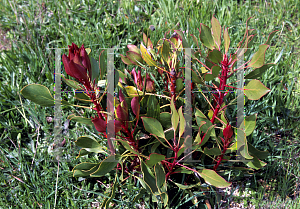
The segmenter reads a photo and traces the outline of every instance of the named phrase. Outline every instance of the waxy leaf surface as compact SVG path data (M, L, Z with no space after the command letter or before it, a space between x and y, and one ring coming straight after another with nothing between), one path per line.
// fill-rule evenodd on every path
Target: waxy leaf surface
M243 88L245 89L244 92L246 96L247 96L249 100L257 100L259 99L270 91L270 89L265 86L260 82L262 81L256 80L252 80Z

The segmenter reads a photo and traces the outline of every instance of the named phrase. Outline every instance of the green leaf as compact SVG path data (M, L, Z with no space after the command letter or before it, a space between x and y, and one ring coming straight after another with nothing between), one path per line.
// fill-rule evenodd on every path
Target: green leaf
M203 131L205 133L209 128L210 127L213 125L207 118L203 118L203 117L196 116L196 121L199 127L201 127L201 131Z
M133 206L135 202L136 202L143 197L143 196L147 191L147 190L143 188L141 189L140 189L138 194L134 197L133 201L131 201L131 202Z
M211 134L212 130L214 130L214 126L216 125L212 125L212 123L210 121L206 122L205 121L206 119L200 117L196 117L198 118L202 121L199 122L199 130L194 141L194 143L199 144L201 145L199 146L203 146L208 140L210 136L214 135L216 134ZM202 139L200 135L202 132L206 134L205 135L202 142L201 141ZM211 124L211 125L210 127L209 124ZM197 122L198 124L198 121Z
M176 78L176 93L178 93L184 88L183 79L182 78L178 78L177 80Z
M169 41L167 41L166 38L163 42L161 53L164 60L164 61L168 63L169 57L170 57L171 49Z
M74 80L66 79L62 74L62 79L66 84L72 88L76 89L77 90L83 90L79 83Z
M158 141L152 145L151 149L151 153L154 153L156 150L161 144L162 143Z
M222 29L220 24L218 20L213 16L211 20L212 28L212 34L217 47L220 48L221 42L221 29Z
M148 191L150 188L151 193L155 193L158 192L158 189L156 185L156 180L149 168L141 159L141 170L143 174L143 179L148 186L149 186Z
M228 122L228 120L226 118L225 111L222 111L221 114L221 119L226 125ZM224 103L223 102L223 104L224 104Z
M90 152L86 151L83 147L81 150L80 148L79 154L76 158L76 159L82 156L84 156L90 154Z
M100 164L98 163L91 163L87 162L83 162L77 165L73 168L73 172L75 170L86 170L86 171L91 169L96 166Z
M252 80L243 88L245 89L244 92L246 96L247 96L249 100L257 100L259 99L263 96L270 91L270 89L263 85L260 81L255 79L256 80Z
M156 184L157 186L161 191L166 192L164 188L163 190L163 184L164 186L166 182L164 169L163 168L161 164L156 164L154 168L156 179Z
M244 128L245 129L245 133L247 137L248 136L254 131L256 124L256 122L257 114L255 114L245 117L244 123L241 123L240 127L239 127L240 129Z
M120 139L116 139L116 141L120 142L124 147L126 149L132 153L139 155L139 153L134 150L135 149L131 147L128 142Z
M200 111L197 107L196 109L195 116L196 116L207 119L207 117L201 112L203 111ZM198 123L198 125L199 125L199 124Z
M162 200L165 208L167 208L168 203L169 201L168 194L165 192L162 193L158 195L160 195L160 200Z
M94 172L99 168L100 164L94 163L84 162L82 163L81 163L75 166L72 171L73 173L73 177L84 177L88 176L92 173Z
M221 70L220 66L216 65L212 67L212 75L216 77L218 77L219 73Z
M104 75L108 74L106 73L107 71L107 66L105 62L105 57L107 57L107 52L108 51L102 50L100 53L99 58L100 66L99 64L100 70L100 79L102 80L104 79ZM106 52L106 54L102 52L106 51L104 52Z
M249 159L253 159L253 156L250 155L248 150L248 146L247 142L246 135L241 129L237 128L236 131L237 129L237 138L236 149L241 151L240 152L240 153L244 158Z
M269 152L267 151L263 151L257 150L254 146L249 143L248 144L248 148L249 152L252 156L256 156L257 157L260 159L265 159L269 156Z
M265 166L267 163L264 162L260 160L255 156L254 155L254 159L251 161L245 164L249 167L257 170Z
M75 98L80 101L84 102L88 102L89 103L93 101L88 97L88 95L82 92L75 92Z
M212 50L214 49L214 41L212 36L211 31L209 27L201 23L200 24L200 29L201 27L200 36L200 40L204 45L205 46Z
M146 189L148 193L152 193L152 191L150 187L142 178L135 176L134 177L138 179L141 185Z
M255 36L251 36L251 38L248 43L247 48L249 48L245 51L244 56L248 56L250 54L251 50L250 47L251 49L255 39Z
M265 53L267 49L269 46L270 45L263 44L259 46L259 50L254 54L248 66L249 67L259 68L263 66L264 65L265 57Z
M122 82L125 83L126 74L120 70L118 70L119 78L121 78ZM105 79L105 81L106 81L106 80Z
M210 133L214 130L214 126L216 125L211 125L207 130L205 134L205 136L201 144L201 147L203 145L208 141L209 137L214 135L216 134L212 134ZM200 128L201 130L201 127Z
M211 69L215 64L208 59L207 58L209 57L206 57L205 61L205 65L209 68ZM201 67L206 71L207 73L207 69L205 67ZM206 73L204 72L202 71L202 73Z
M115 194L116 188L118 184L117 179L117 172L115 178L113 185L113 186L110 192L109 197L110 198L105 198L105 199L102 204L101 207L102 208L106 208L104 209L109 208L110 208L109 205L111 201L112 201L115 196Z
M199 130L194 141L194 143L198 144L201 143L201 132L199 127Z
M100 74L99 63L92 57L90 57L91 67L92 75L91 80L93 83L94 79L96 80L95 83L99 82L98 81L98 78Z
M179 122L180 120L179 125L179 139L180 139L185 130L186 122L185 124L185 119L182 112L182 105L178 111L179 117L180 118Z
M244 50L238 50L237 53L237 57L239 57L239 58L244 55L244 56L248 56L246 55L249 54L250 50L248 49L251 48L247 45L251 44L250 45L252 44L254 39L254 35L250 35L252 36L247 36L247 37L244 41L244 46L243 44L241 48L244 48Z
M167 129L168 129L172 126L171 121L171 114L167 112L162 112L161 114L160 112L160 117L159 117L160 119L159 120L163 127Z
M201 182L196 183L198 184L193 184L185 185L177 183L172 181L173 183L181 189L185 190L188 189L192 189L190 188L201 186Z
M218 156L222 154L220 148L216 147L209 149L206 147L204 149L204 153L208 155L213 155Z
M160 161L165 160L165 156L160 154L154 153L152 153L151 155L150 153L149 160L146 161L146 164L150 167L152 167L159 162L162 162Z
M274 36L279 30L274 30L276 31L271 32L269 35L268 39L265 44L270 45L271 45L271 41Z
M174 172L178 173L182 173L191 174L194 172L183 167L180 167L174 170Z
M81 136L83 137L79 137L75 143L78 146L83 148L87 151L89 152L100 153L104 153L106 152L102 149L105 147L103 147L98 143L96 139L95 139L91 136Z
M205 75L205 81L207 81L207 82L212 80L216 77L215 76L209 73L208 73L206 74Z
M199 44L197 38L194 36L196 35L190 34L192 37L194 43L194 47L195 47L199 48ZM196 53L199 53L198 49L199 50L198 48ZM196 54L195 56L197 57Z
M215 64L219 64L223 59L223 55L222 54L219 50L215 49L213 49L213 50L209 52L208 57L208 59L215 63Z
M74 121L77 122L84 124L93 126L94 124L92 122L91 118L86 118L81 116L77 116L73 114L71 115L69 115L68 118L69 119Z
M205 169L197 171L201 177L205 180L205 182L218 188L225 188L230 186L232 184L228 182L214 171L209 169Z
M42 85L38 84L30 84L26 86L21 90L21 93L25 98L30 100L35 103L39 105L47 107L54 106L54 99L50 92L48 88Z
M179 30L174 30L180 37L182 41L182 44L183 48L190 48L190 46L184 36L183 32ZM193 55L193 52L192 53Z
M202 84L203 83L201 79L194 70L191 70L192 78L192 82L196 83L197 84Z
M256 68L244 77L246 78L244 79L252 79L261 77L265 71L269 69L271 67L276 65L272 63L268 63L270 64L266 64L260 67L261 68Z
M154 119L159 119L160 111L160 107L158 101L154 95L150 95L147 102L147 117L156 118Z
M125 64L130 65L134 65L129 58L125 56L120 54L121 58L121 59Z
M228 52L230 44L230 38L228 33L228 29L227 27L224 31L223 36L224 36L224 40L225 54Z
M152 134L161 138L164 138L165 140L165 135L161 124L158 120L154 119L155 118L142 117L143 123L146 130L147 131Z
M172 126L174 130L175 131L176 131L179 121L179 116L175 107L174 100L172 97L170 105L171 111L171 120Z
M93 173L91 173L90 177L100 177L106 174L116 167L119 162L120 158L120 156L118 155L110 155L110 156L103 160L100 164L99 168Z
M144 63L142 58L140 54L140 53L135 52L131 51L127 51L126 53L127 57L131 62L132 63L135 65L139 65L139 63L143 64Z

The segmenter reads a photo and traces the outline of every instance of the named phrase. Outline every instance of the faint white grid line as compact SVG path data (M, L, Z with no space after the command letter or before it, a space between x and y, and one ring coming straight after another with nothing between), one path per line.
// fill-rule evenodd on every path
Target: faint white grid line
M54 100L55 105L54 108L54 142L55 144L59 144L62 140L61 131L62 133L62 126L61 119L62 121L61 102L61 49L55 49L55 82L54 93L55 91ZM56 156L56 157L58 161L59 155ZM53 152L56 154L58 154L58 152Z
M107 113L108 111L107 120L107 141L110 152L110 156L115 154L114 146L115 132L114 113L114 82L115 78L114 73L115 69L114 68L114 50L113 48L109 48L107 52ZM115 159L114 157L113 162Z
M192 104L191 106L192 101L191 96L192 98L191 85L192 80L191 69L191 48L185 48L185 104L184 113L186 124L184 135L185 146L184 151L184 156L188 158L185 159L186 162L196 162L192 159L192 155L190 154L192 150L193 139L192 136Z

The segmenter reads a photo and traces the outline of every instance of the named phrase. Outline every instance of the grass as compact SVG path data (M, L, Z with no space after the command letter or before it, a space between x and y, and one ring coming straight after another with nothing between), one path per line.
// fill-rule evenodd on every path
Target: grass
M141 39L141 32L147 33L155 44L169 30L182 28L188 34L198 35L199 22L209 25L213 13L220 23L229 27L232 43L237 44L243 35L246 21L251 15L250 28L255 28L258 34L257 43L264 43L267 39L266 35L275 30L280 30L266 54L267 62L278 64L270 69L260 79L271 91L259 101L247 101L245 111L247 115L257 113L258 117L256 129L249 141L259 149L267 150L271 153L264 168L247 177L242 177L236 182L243 185L245 191L252 191L251 196L240 198L232 196L228 202L243 201L245 206L251 203L259 208L296 208L300 206L299 191L300 176L299 169L299 117L299 72L299 42L300 32L299 15L300 2L296 0L286 1L231 1L173 1L169 0L149 1L78 1L33 1L3 0L0 9L1 29L11 41L11 49L0 51L0 134L1 167L0 180L0 206L6 208L79 208L86 208L97 204L101 199L109 181L114 176L107 176L102 179L80 179L72 178L70 172L74 166L85 159L75 159L79 149L73 144L77 137L94 130L90 127L85 127L71 122L66 131L67 143L59 165L51 151L53 140L53 122L47 121L47 117L53 118L54 113L52 108L41 108L21 97L19 93L24 86L31 83L38 83L47 86L53 94L54 48L65 48L73 42L92 48L92 57L98 57L101 48L122 48L115 50L115 68L120 69L127 68L121 61L119 54L125 54L127 44L138 44ZM124 194L119 194L115 199L115 207L124 208L134 207L132 196L138 192L138 188L124 189ZM80 110L69 107L63 107L63 122L67 122L67 115ZM156 31L149 31L149 25L154 25ZM212 197L211 205L218 205Z

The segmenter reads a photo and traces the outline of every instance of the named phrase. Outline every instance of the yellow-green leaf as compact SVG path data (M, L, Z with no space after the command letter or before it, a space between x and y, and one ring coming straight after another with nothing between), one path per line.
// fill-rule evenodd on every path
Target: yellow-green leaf
M215 43L218 48L220 48L221 42L221 26L218 20L213 16L211 20L212 28L212 33Z
M212 50L214 49L214 41L212 36L211 31L209 27L201 23L200 24L200 29L201 27L200 35L200 39L203 44L207 47Z
M179 140L180 138L184 132L185 130L186 125L184 115L183 117L182 107L180 107L179 111L178 109L179 119Z
M251 161L245 164L251 168L258 170L259 169L265 166L267 163L264 162L260 160L255 156L254 155L254 159Z
M156 66L156 64L154 60L152 58L150 54L150 52L149 54L146 48L143 44L144 43L141 43L140 48L143 60L150 66Z
M257 100L259 99L270 91L270 89L265 86L258 80L254 79L255 80L251 80L244 88L244 92L246 96L247 96L249 100Z
M224 35L224 40L225 54L227 53L230 45L230 38L228 33L228 29L227 27L224 31L223 37Z
M259 50L254 54L248 66L249 67L259 68L263 66L264 65L265 57L265 53L269 46L270 45L263 44L259 46Z
M254 131L256 124L256 122L257 114L255 114L245 117L245 119L243 123L241 123L240 128L240 129L244 128L245 129L245 133L247 137L248 136Z
M124 88L126 89L125 90L128 96L131 97L135 97L140 96L144 93L142 91L138 90L133 86L128 86Z
M218 188L225 188L230 186L231 184L231 183L226 181L224 178L219 175L213 170L208 169L205 169L197 171L201 177L205 180L205 182Z

